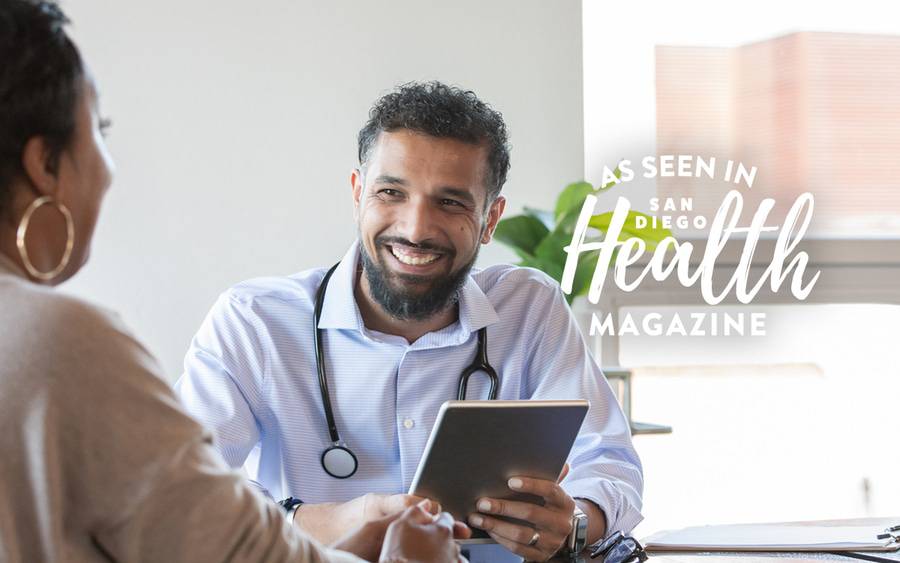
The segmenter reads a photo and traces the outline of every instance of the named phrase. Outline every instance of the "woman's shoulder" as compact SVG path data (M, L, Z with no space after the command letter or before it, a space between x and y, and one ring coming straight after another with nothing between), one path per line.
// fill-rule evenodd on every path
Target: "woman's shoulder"
M127 361L132 362L137 361L152 371L158 371L158 366L148 352L133 336L116 313L109 309L63 291L24 282L14 289L0 290L0 298L6 302L4 306L7 312L4 330L22 351L42 351L40 355L58 367L63 359L80 365Z
M25 282L18 290L15 300L18 309L22 309L22 320L32 329L47 334L52 334L65 340L71 339L88 338L98 333L123 330L124 328L118 315L109 309L63 291Z

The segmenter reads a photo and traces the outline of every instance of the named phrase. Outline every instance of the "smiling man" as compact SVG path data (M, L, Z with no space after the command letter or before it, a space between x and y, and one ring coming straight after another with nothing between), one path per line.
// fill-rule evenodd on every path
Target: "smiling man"
M473 270L480 246L489 243L506 204L500 193L510 165L507 135L502 116L469 92L435 82L407 84L378 100L359 136L359 167L350 175L358 238L337 265L281 278L262 278L237 285L221 296L193 341L176 389L190 412L216 430L220 452L234 467L244 466L251 478L276 499L286 498L294 523L327 542L362 522L395 512L419 500L402 493L408 489L442 402L456 398L460 373L472 362L482 338L499 377L498 399L588 399L592 405L569 459L571 470L561 483L529 479L511 479L510 486L544 497L544 506L482 498L468 523L529 560L545 560L561 549L576 522L586 520L591 543L616 530L628 531L641 520L642 469L630 439L628 425L600 371L589 354L557 283L539 271L505 265ZM466 398L487 398L489 380L473 377ZM498 519L497 515L516 517L518 524Z
M485 180L493 175L488 160L489 146L475 138L464 140L437 137L406 128L382 132L370 124L361 134L361 167L352 173L351 180L360 242L359 251L363 274L358 288L357 299L368 328L402 336L411 344L425 333L451 325L457 317L456 298L476 259L480 245L488 243L505 206L505 199L486 187ZM509 154L503 154L495 165L497 174L505 177ZM497 131L499 142L504 130Z

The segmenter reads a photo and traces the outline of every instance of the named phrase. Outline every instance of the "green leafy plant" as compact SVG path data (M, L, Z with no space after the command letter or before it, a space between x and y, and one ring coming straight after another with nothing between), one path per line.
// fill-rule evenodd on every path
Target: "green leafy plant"
M613 181L596 189L588 182L569 183L559 194L553 212L525 207L523 214L504 219L498 223L494 236L499 241L513 250L520 258L519 265L539 269L557 281L561 280L567 256L563 248L571 243L576 223L586 197L612 188L618 183ZM618 240L637 237L645 241L649 250L653 250L660 241L673 235L669 229L654 228L649 216L630 210ZM570 304L575 298L588 292L600 251L596 250L580 254L571 294L565 296ZM612 211L591 216L589 224L594 230L585 237L585 242L599 242L604 238L613 216ZM647 218L647 227L638 228L636 222L638 215ZM614 173L618 179L621 173L617 168Z

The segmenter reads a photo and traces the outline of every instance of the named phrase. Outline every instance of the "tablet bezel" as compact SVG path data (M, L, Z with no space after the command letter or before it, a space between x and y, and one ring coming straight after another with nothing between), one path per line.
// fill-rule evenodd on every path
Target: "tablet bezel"
M516 475L553 480L560 474L591 405L585 400L468 401L447 401L441 407L409 489L410 494L435 498L459 520L466 521L469 512L474 511L474 502L481 496L541 503L540 498L511 491L505 484L507 479ZM475 498L456 500L459 492L467 488L451 484L457 480L451 473L452 467L432 467L432 451L438 441L442 439L443 425L457 414L465 414L477 410L483 413L502 412L502 426L508 429L511 421L523 421L518 435L512 440L513 444L523 443L528 438L538 438L538 443L524 452L517 463L508 454L517 455L493 444L475 444L475 452L471 443L458 445L453 451L467 451L491 464L501 476L487 479L483 486L468 487L481 490L481 494L475 494ZM545 443L549 440L558 442L560 436L568 440L568 447L563 447L556 443ZM551 451L554 458L539 457L539 451ZM510 410L517 411L512 419L508 417ZM536 421L533 417L537 411L542 416ZM523 436L536 428L537 432L528 436ZM562 413L567 416L556 416L551 413Z

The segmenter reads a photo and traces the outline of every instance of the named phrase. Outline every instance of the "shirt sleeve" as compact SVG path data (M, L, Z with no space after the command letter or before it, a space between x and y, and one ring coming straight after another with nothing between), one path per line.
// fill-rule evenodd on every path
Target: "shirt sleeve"
M257 320L248 307L226 292L216 302L193 339L184 361L184 372L175 385L175 392L188 412L215 433L217 450L232 467L241 467L260 439L261 422L257 417L265 406L260 391L266 368L265 349L260 345L258 333L254 324Z
M543 332L538 335L529 371L529 380L532 399L551 399L562 400L580 398L589 400L590 407L569 458L570 472L561 485L572 497L589 500L601 508L607 519L607 535L617 531L630 532L643 518L640 512L642 504L643 478L641 462L632 444L629 425L608 383L590 353L562 292L555 288L552 297L545 299L543 309L534 311L540 315Z
M245 483L243 477L224 462L212 445L212 434L186 414L166 383L159 376L158 363L115 321L95 316L86 323L82 313L56 323L68 334L59 338L68 344L54 361L70 370L53 388L60 420L65 422L59 433L66 446L66 454L56 461L64 466L70 481L63 484L72 521L82 523L95 544L114 561L204 561L249 561L358 562L357 557L325 548L290 526L280 508L263 499Z

